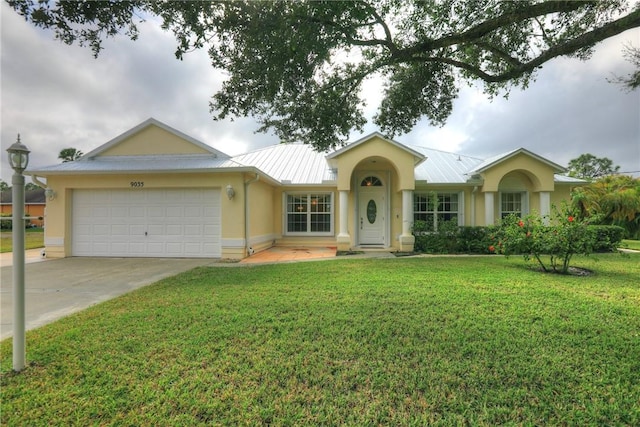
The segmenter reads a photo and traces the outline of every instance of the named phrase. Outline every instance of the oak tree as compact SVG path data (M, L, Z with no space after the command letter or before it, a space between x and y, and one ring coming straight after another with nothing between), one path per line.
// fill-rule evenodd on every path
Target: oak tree
M561 55L587 59L596 43L640 25L640 6L630 6L626 0L566 1L530 0L508 1L497 0L261 1L95 1L7 0L12 7L34 25L52 30L60 41L88 46L98 56L104 39L123 33L135 41L138 35L137 24L149 16L160 18L163 29L173 33L177 41L176 57L180 58L192 49L208 49L213 67L224 70L228 76L221 90L212 97L211 109L215 119L253 115L261 124L261 131L272 130L283 140L303 141L323 150L341 145L353 129L362 130L364 123L362 84L367 78L381 78L384 84L382 101L373 120L389 136L409 131L421 117L427 117L433 125L443 125L450 115L461 84L482 81L485 92L491 95L506 93L513 87L526 87L543 64Z
M614 166L613 161L607 157L599 158L589 153L581 155L578 157L569 161L568 167L569 175L571 176L588 180L592 180L607 175L611 175L616 173L620 170L620 166Z

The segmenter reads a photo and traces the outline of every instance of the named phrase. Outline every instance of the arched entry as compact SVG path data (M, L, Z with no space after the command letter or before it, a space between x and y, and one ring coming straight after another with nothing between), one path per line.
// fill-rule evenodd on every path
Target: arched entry
M378 176L372 175L367 175L358 181L358 239L360 245L386 246L387 220L387 189L382 181Z

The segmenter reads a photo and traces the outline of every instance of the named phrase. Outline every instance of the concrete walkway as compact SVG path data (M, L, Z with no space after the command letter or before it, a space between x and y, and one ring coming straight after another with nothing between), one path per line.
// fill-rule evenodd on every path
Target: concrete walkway
M316 247L312 248L300 247L273 247L252 255L240 261L241 264L271 263L278 262L289 262L309 260L314 260L326 258L336 258L336 247Z
M25 263L28 264L38 262L47 261L48 259L43 256L43 248L38 249L31 249L25 251ZM13 253L9 252L10 253L0 253L0 267L13 266Z

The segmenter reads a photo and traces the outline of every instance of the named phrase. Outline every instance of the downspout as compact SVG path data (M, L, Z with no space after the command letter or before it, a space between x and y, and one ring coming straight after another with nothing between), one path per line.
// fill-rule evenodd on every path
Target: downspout
M471 226L475 226L476 224L476 212L475 199L475 195L478 189L478 186L474 186L473 190L471 194Z
M40 187L46 190L48 185L39 180L37 176L35 175L30 175L33 182Z
M244 199L245 221L244 233L245 237L245 255L249 256L253 254L254 250L249 244L249 233L250 229L249 220L249 210L248 189L249 185L258 181L260 177L258 173L256 173L254 178L250 180L244 182Z

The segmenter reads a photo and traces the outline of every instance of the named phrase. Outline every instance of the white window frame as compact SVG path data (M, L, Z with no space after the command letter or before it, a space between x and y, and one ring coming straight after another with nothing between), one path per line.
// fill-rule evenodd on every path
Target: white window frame
M415 217L417 213L420 214L431 214L433 217L433 227L434 231L438 231L438 214L455 214L459 226L464 225L464 191L433 191L425 192L415 191L413 200L414 212L413 221L416 221ZM457 198L456 202L457 204L457 211L432 210L429 201L428 204L427 211L418 211L415 209L416 197L426 197L428 200L434 195L438 198L444 195L455 195Z
M528 215L529 211L529 193L526 191L500 191L498 204L499 206L499 218L504 219L505 215L515 214L521 217ZM516 194L520 195L520 211L507 211L503 210L504 203L504 199L505 195L514 195Z
M335 212L335 199L334 192L328 191L292 191L283 193L283 235L290 236L334 236ZM330 200L329 201L330 205L328 213L330 217L329 224L330 231L324 232L311 231L311 220L314 213L311 208L313 196L329 196ZM289 204L288 201L289 196L306 196L306 211L299 214L306 214L306 227L308 231L288 231L289 221L288 223L289 214L298 214L298 212L289 212L288 209ZM319 214L328 214L323 212Z

